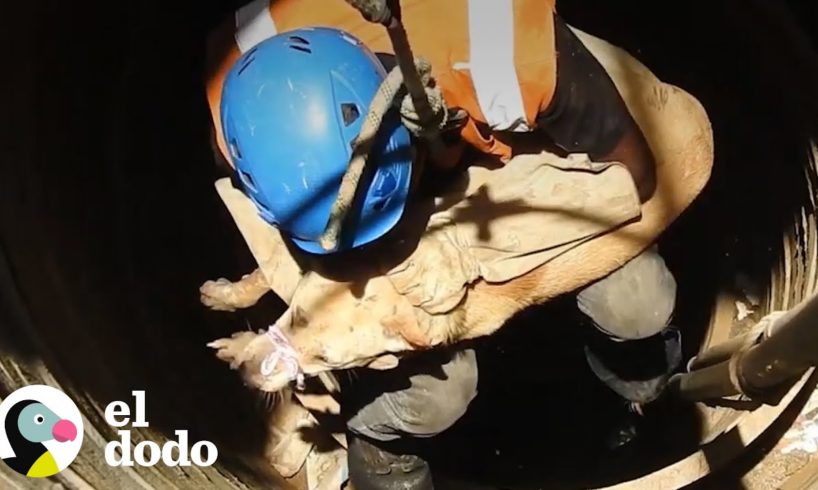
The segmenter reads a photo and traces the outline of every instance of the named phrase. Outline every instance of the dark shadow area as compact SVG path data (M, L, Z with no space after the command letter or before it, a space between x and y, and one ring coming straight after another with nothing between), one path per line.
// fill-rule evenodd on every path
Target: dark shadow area
M258 456L266 433L261 402L204 345L239 329L267 324L266 311L280 311L282 304L267 296L262 307L238 314L210 313L198 303L198 287L205 280L222 276L236 278L256 267L212 184L223 174L213 161L202 76L205 32L241 2L214 2L34 3L25 30L38 41L7 44L22 51L8 76L15 89L7 102L14 128L0 156L0 245L9 269L2 277L3 301L10 305L0 324L1 354L32 360L42 353L26 337L35 337L48 347L47 359L61 382L100 401L128 400L132 389L146 389L148 420L167 435L180 428L191 429L191 438L210 439L220 447L222 460L239 466ZM781 4L728 1L674 4L672 13L640 2L564 2L559 9L570 24L627 49L664 80L691 92L705 105L714 125L717 161L709 188L661 239L661 249L680 286L675 324L684 330L687 357L697 350L718 285L742 271L764 285L781 252L781 235L807 197L804 173L808 140L818 130L815 55ZM692 452L699 422L690 407L661 402L648 411L642 436L625 452L615 455L604 450L604 437L625 409L585 368L573 299L568 297L523 313L492 338L480 341L481 393L464 420L432 444L437 468L476 481L528 488L576 488L615 482L647 473Z
M3 293L0 297L0 356L6 356L13 354L15 358L25 362L29 362L38 357L37 347L26 331L31 328L31 318L22 300L4 250L0 247L0 289Z
M201 78L205 32L232 9L229 4L140 2L123 4L46 2L33 4L19 27L37 42L18 42L7 47L22 50L21 62L9 76L15 88L9 119L25 133L3 145L0 208L3 250L12 281L3 280L3 299L13 302L13 315L0 326L2 353L20 359L44 358L59 381L76 393L86 393L103 407L113 400L132 400L131 390L145 390L149 425L172 437L174 429L190 429L190 440L209 439L220 448L220 461L234 468L253 466L266 436L265 416L257 395L246 390L204 344L243 327L242 316L210 314L199 303L198 286L207 279L249 270L253 261L212 185L219 174L209 147L209 121ZM44 349L33 350L27 338L36 338ZM113 435L113 430L100 423L104 435Z

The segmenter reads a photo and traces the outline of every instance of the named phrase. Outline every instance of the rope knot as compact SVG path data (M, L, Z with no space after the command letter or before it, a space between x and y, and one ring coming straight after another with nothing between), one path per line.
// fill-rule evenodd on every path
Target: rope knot
M358 10L366 20L377 23L386 25L392 17L392 13L388 5L386 0L346 0L349 4Z
M420 138L428 139L434 136L438 130L444 127L448 120L448 112L444 98L440 88L435 85L431 73L431 64L423 58L416 58L415 62L433 117L428 121L422 121L416 109L415 102L410 94L405 94L400 101L400 113L403 124L412 134Z

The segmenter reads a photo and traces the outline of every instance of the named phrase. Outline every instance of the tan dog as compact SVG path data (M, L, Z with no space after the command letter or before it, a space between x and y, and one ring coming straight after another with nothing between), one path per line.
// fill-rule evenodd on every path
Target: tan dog
M413 308L405 298L397 293L388 278L378 277L366 282L358 296L353 292L359 289L349 284L333 281L315 273L309 273L303 278L292 299L291 306L275 324L285 332L298 354L301 367L305 374L312 375L328 371L363 366L379 369L387 369L397 366L398 360L394 354L431 346L426 336L419 332ZM246 383L263 391L277 391L287 385L290 380L280 371L266 377L261 375L261 363L275 348L264 333L240 332L227 339L220 339L208 345L217 349L217 356L230 364L233 369L241 368ZM248 287L242 282L210 281L201 287L203 302L222 310L233 310L258 299L260 290Z
M713 158L712 131L705 111L694 97L677 88L660 82L641 64L622 50L584 33L576 32L608 71L645 136L656 158L658 186L653 197L643 205L641 219L569 250L523 276L504 283L477 282L469 286L459 303L443 312L430 313L399 293L388 278L380 275L359 283L333 281L315 272L305 273L296 286L287 284L272 288L291 306L277 322L297 352L302 370L308 375L360 366L383 369L396 366L398 353L429 348L491 334L522 309L572 291L608 274L647 248L696 197L709 179ZM287 385L288 378L278 371L266 377L260 375L260 367L274 346L263 334L244 332L211 343L219 358L230 363L232 368L240 368L247 383L264 391L275 391ZM256 271L237 283L221 280L204 284L201 289L203 303L215 309L234 309L252 304L269 289L259 278L264 275L272 286L275 274ZM277 270L297 275L299 269L275 256ZM250 244L261 265L270 261Z

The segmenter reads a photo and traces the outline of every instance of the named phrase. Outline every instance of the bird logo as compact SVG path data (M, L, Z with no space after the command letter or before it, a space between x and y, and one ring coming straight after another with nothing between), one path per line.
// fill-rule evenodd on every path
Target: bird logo
M0 403L0 432L0 456L9 467L19 473L32 478L43 478L55 475L70 465L78 454L82 441L82 420L78 409L72 400L59 389L43 385L30 385L15 391Z

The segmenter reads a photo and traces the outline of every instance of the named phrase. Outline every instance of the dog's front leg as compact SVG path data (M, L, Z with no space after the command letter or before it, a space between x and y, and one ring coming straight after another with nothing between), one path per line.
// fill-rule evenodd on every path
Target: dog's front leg
M267 281L260 269L256 269L252 273L245 275L238 281L232 282L224 278L213 281L207 281L200 288L200 302L211 309L219 311L234 311L241 308L247 308L256 304L261 297L271 290Z

